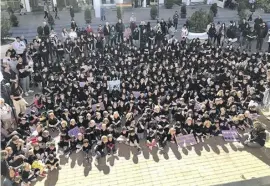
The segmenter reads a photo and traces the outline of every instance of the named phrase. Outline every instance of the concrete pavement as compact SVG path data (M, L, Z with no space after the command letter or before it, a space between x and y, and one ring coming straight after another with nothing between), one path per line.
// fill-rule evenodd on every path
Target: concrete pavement
M30 13L27 15L22 16L18 15L19 23L19 27L13 27L11 30L13 36L17 36L24 35L28 39L32 40L37 33L36 28L43 25L44 20L44 16L42 12L40 13ZM147 22L150 21L153 26L156 22L156 20L150 20L150 8L135 8L137 9L125 10L123 16L123 22L129 25L129 19L132 13L135 15L138 23L143 20ZM218 8L218 13L216 18L215 16L215 22L222 22L229 23L230 20L238 21L238 17L237 12L232 10ZM60 11L59 14L61 20L55 20L55 24L54 28L57 33L60 33L63 28L70 28L70 18L69 11ZM167 20L172 17L175 11L180 12L180 6L174 6L173 9L167 9L160 7L160 18ZM208 11L210 6L206 5L199 5L195 6L191 6L187 7L187 19L197 10L202 9ZM115 24L117 21L116 13L115 9L106 9L106 16L107 20L111 24ZM86 27L84 16L84 11L75 14L75 19L79 27ZM262 11L258 10L254 13L254 20L260 14L264 20L270 21L270 14L264 14ZM93 16L91 25L95 31L99 24L105 24L105 22L101 22L99 18L95 18ZM186 19L179 19L179 28L186 22Z

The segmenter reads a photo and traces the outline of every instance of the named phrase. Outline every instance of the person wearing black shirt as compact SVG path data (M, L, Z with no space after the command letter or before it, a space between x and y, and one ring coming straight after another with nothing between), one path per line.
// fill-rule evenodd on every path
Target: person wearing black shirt
M125 28L124 24L123 24L121 19L120 18L117 24L116 22L116 31L118 34L118 42L123 42L123 33L125 29Z
M244 144L248 146L249 147L256 148L260 148L264 146L266 141L266 138L265 125L259 122L254 122L254 127L249 133L245 133L243 139L244 140Z
M49 50L47 44L46 46L44 41L42 41L40 46L39 47L39 51L41 58L45 64L47 67L49 63Z
M45 164L50 171L54 170L56 167L58 170L62 168L60 166L59 163L59 159L55 157L53 156L55 155L50 154L48 157L48 158L45 163Z
M98 142L96 147L95 148L96 157L95 161L95 165L98 165L99 162L98 162L100 158L105 156L105 152L104 151L106 146L107 140L106 141L107 137L105 136L103 136L101 140L101 141Z
M13 104L15 108L16 114L17 116L20 113L24 113L26 109L26 105L28 103L22 98L23 92L22 88L19 86L17 82L13 82L11 86L11 99L12 97Z
M139 47L139 33L140 35L139 30L137 26L132 33L132 37L134 46Z
M139 144L139 139L137 134L136 134L134 129L131 129L129 132L128 139L130 147L131 146L136 146L139 153L141 150L141 148Z
M111 155L111 153L116 154L116 150L115 141L113 138L113 136L114 135L110 134L106 137L108 137L108 142L106 144L108 155Z
M177 30L178 21L179 17L179 15L177 11L175 11L175 13L173 17L173 25L176 30Z
M14 82L18 81L18 78L16 73L12 70L11 70L9 65L7 64L5 65L3 65L4 71L2 72L3 78L7 81L5 82L12 84L10 83Z
M23 63L22 59L20 56L18 59L18 63L16 67L19 73L19 77L21 86L22 87L24 92L27 97L28 95L28 93L34 92L33 91L29 89L30 83L30 72L33 70L32 67L28 66L24 64Z

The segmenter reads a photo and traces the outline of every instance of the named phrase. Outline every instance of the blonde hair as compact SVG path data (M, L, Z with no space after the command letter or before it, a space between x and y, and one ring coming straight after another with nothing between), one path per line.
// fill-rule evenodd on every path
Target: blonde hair
M76 124L76 123L75 119L71 119L70 122L70 124Z
M212 125L211 121L207 120L204 122L204 126L211 126Z
M114 118L115 118L119 117L119 114L116 110L113 114Z
M102 136L101 139L102 142L107 143L108 139L108 137L106 136Z
M224 94L223 90L219 90L217 93L217 96L223 97L224 95Z
M175 128L171 128L170 127L169 134L173 134L171 133L176 132Z
M245 115L243 114L239 114L238 117L239 120L243 120L245 117Z
M64 119L61 123L62 127L64 125L65 128L67 125L67 123Z

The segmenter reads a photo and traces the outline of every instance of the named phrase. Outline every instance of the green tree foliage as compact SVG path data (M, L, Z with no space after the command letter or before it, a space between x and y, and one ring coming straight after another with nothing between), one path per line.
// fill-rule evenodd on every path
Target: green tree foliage
M9 19L8 20L5 16L1 15L1 39L2 41L4 37L5 38L9 36L9 31L11 27L11 25Z
M84 14L84 16L86 23L91 23L92 16L90 8L86 8Z
M213 17L212 13L208 13L204 11L201 8L201 10L194 12L191 17L189 21L190 26L190 30L191 32L200 33L205 32L205 30L207 27L207 25L213 21Z
M168 9L172 9L174 2L174 0L166 0L165 3L165 7Z
M157 17L158 11L156 6L152 6L150 12L151 19L155 20Z

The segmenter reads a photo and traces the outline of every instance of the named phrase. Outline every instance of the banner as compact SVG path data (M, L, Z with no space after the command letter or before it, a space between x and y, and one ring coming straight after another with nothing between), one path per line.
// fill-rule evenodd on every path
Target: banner
M76 127L68 131L68 135L70 136L74 135L77 139L78 136L78 133L80 133L80 129L76 126Z
M225 141L230 142L235 142L240 141L239 136L237 130L222 130L222 134Z
M108 89L110 92L114 89L121 91L120 90L120 82L121 84L120 80L116 80L112 81L107 81Z
M184 147L191 146L197 144L197 142L193 134L190 134L186 135L177 135L176 138L177 145L182 148Z
M133 94L135 98L138 98L140 95L140 91L132 91Z
M106 110L105 109L103 102L99 102L101 103L93 104L92 107L92 109L95 113L96 109L96 106L99 104L100 106L101 111L102 110Z

